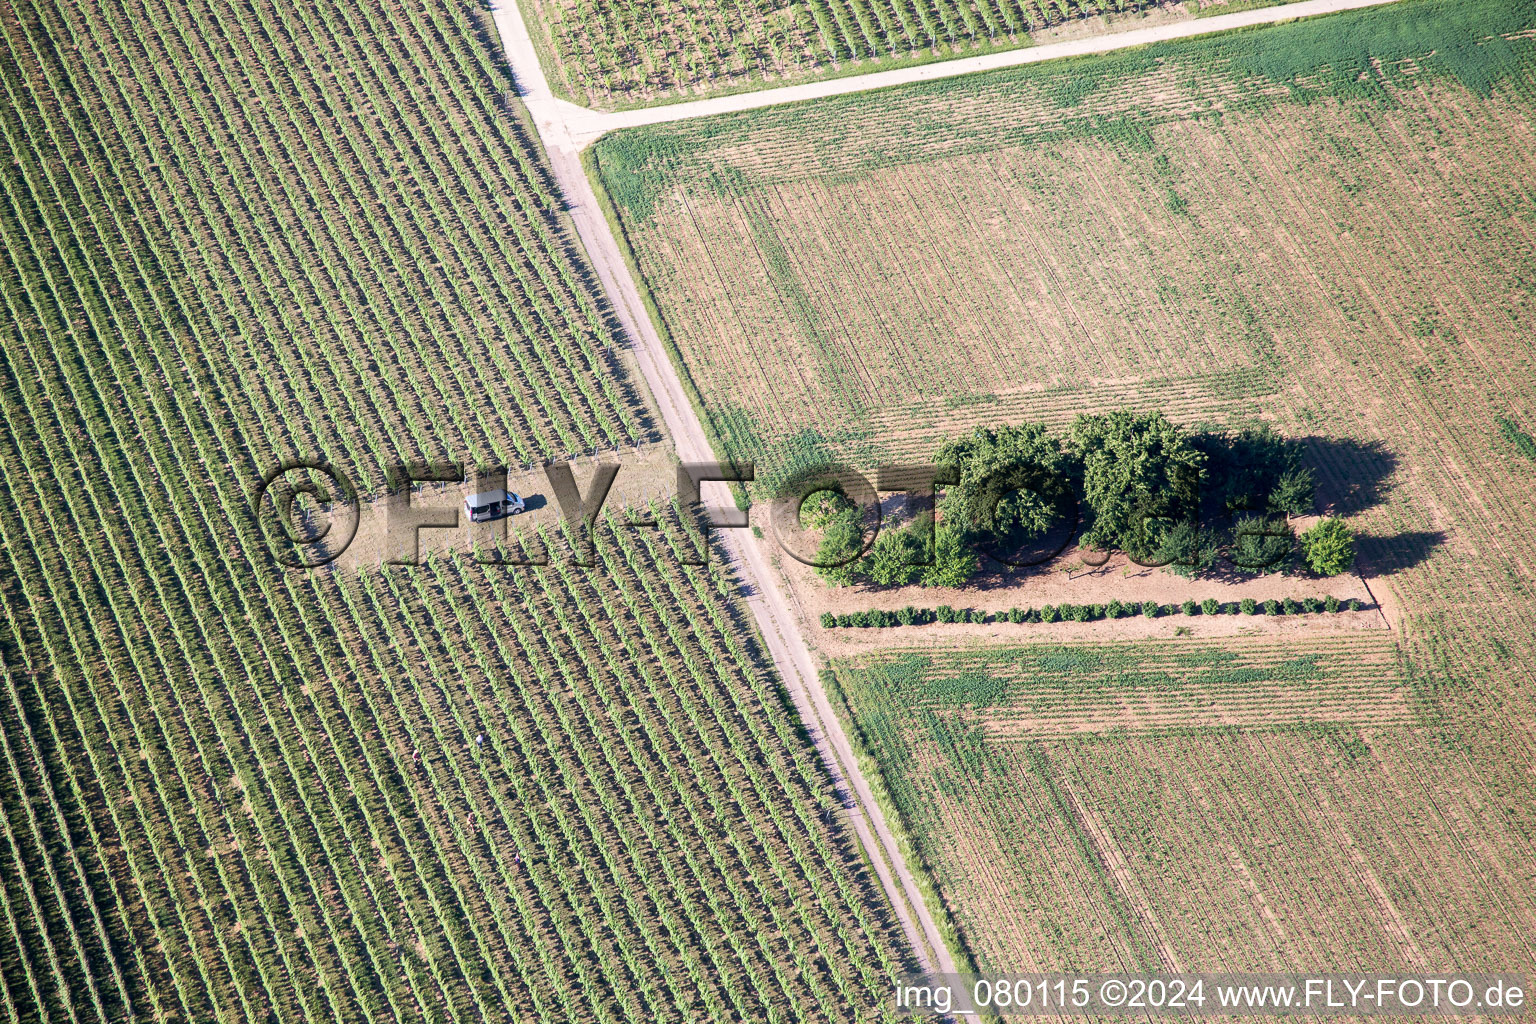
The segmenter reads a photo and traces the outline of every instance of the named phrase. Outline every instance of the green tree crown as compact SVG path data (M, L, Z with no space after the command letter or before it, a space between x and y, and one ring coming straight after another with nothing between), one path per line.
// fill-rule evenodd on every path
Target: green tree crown
M1354 534L1341 519L1330 517L1322 520L1304 533L1300 539L1303 558L1312 571L1324 576L1335 576L1347 571L1353 564L1355 557Z
M1137 557L1152 557L1166 532L1154 522L1175 523L1191 520L1196 516L1207 457L1188 432L1158 412L1138 414L1123 410L1101 415L1080 415L1070 430L1071 450L1081 462L1083 495L1091 514L1091 523L1083 538L1086 545L1102 549L1118 547Z

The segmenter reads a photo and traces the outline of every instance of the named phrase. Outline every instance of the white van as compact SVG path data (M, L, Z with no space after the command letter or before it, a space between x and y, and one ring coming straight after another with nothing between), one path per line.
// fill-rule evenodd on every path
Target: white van
M514 493L498 489L469 495L465 500L465 507L471 522L481 522L522 513L525 509L524 499Z

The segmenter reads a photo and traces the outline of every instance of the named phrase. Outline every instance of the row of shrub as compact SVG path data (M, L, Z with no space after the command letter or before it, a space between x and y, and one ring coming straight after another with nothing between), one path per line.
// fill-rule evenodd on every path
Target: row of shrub
M1161 604L1151 601L1125 603L1115 599L1105 604L1074 604L1046 605L1040 608L1013 608L1006 612L991 613L981 609L958 609L945 605L930 609L909 606L896 610L871 610L837 614L829 612L821 614L823 628L850 627L884 627L941 623L977 623L998 622L1027 623L1116 619L1139 615L1150 618L1180 614L1192 616L1230 614L1281 616L1324 612L1357 611L1364 607L1358 599L1342 600L1329 596L1323 598L1271 599L1260 602L1247 597L1237 602L1221 602L1212 597L1200 602L1189 599L1180 604Z

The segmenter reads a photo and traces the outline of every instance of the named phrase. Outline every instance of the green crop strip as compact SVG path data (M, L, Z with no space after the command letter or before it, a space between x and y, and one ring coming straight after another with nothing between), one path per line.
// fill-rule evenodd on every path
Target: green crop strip
M1090 647L1071 645L1046 645L967 654L959 667L950 667L926 655L904 653L865 667L839 669L845 688L859 687L907 710L928 706L979 709L1004 707L1017 700L1028 699L1036 681L1074 692L1169 691L1190 688L1245 687L1268 683L1305 684L1325 682L1337 674L1339 666L1327 666L1315 651L1276 661L1257 664L1228 649L1214 646L1192 652L1130 646Z

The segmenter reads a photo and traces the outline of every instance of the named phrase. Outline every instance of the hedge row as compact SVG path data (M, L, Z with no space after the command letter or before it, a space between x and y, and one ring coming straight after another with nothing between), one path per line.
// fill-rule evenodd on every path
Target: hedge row
M1016 608L994 614L980 609L957 609L944 605L933 609L908 607L892 611L872 610L838 614L822 613L821 624L824 628L849 627L884 627L927 624L932 622L953 623L1088 621L1129 617L1139 615L1149 618L1171 615L1263 614L1272 616L1360 610L1364 605L1357 599L1341 600L1329 595L1324 598L1269 600L1260 603L1249 597L1237 602L1220 602L1211 597L1201 602L1187 600L1180 605L1150 601L1125 603L1113 599L1107 604L1077 605L1068 603L1026 609Z

